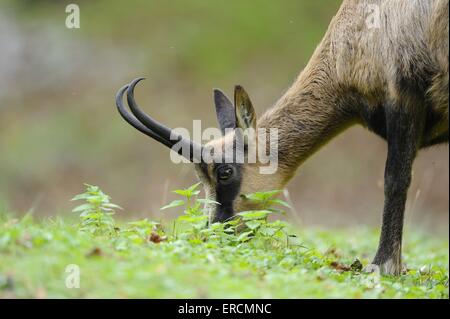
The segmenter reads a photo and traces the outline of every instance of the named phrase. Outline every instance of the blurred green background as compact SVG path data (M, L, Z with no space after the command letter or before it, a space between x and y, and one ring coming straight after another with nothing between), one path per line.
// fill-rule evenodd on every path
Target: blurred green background
M230 95L235 84L242 84L250 94L259 115L274 104L306 64L341 2L325 0L241 1L191 1L184 0L156 1L80 0L76 1L0 0L0 205L17 213L24 213L31 210L37 215L68 214L73 205L69 200L73 195L82 191L84 182L98 185L126 210L119 215L160 216L159 208L174 197L169 190L190 185L196 180L189 164L174 165L170 162L168 150L132 128L122 120L115 109L114 96L117 89L135 77L144 76L148 78L137 90L137 100L154 117L170 126L192 128L192 119L201 119L203 128L216 125L212 101L212 87L220 87ZM354 127L335 139L305 164L288 187L294 208L287 218L304 225L344 226L360 224L379 225L383 203L383 173L387 146L379 138L359 127ZM448 146L441 146L421 153L414 167L414 176L408 202L406 224L419 225L437 232L448 232ZM81 12L81 29L67 29L65 7L72 2L78 4Z

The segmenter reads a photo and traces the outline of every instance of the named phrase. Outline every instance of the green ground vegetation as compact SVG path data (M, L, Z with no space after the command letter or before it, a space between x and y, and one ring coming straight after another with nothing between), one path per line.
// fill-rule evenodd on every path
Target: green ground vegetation
M135 221L116 221L114 217L126 211L115 204L98 187L87 185L86 192L75 197L77 205L72 216L35 220L30 214L19 219L4 211L0 216L0 297L51 298L272 298L448 298L448 241L433 237L419 231L407 230L404 247L404 259L408 268L400 277L382 276L376 273L367 274L362 271L376 248L378 232L367 228L333 229L296 228L276 218L286 203L275 198L276 192L248 194L249 200L260 201L265 209L240 213L238 219L206 226L208 216L203 215L202 208L207 200L199 199L198 184L175 192L181 197L162 208L162 214L167 209L179 209L180 215L176 220L154 221L146 219ZM79 280L73 277L79 271Z

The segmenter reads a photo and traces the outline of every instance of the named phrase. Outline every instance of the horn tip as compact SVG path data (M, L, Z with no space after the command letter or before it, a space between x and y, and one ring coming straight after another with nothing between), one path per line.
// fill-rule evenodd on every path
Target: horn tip
M145 77L139 77L135 79L130 83L130 87L133 87L134 86L139 82L146 79Z

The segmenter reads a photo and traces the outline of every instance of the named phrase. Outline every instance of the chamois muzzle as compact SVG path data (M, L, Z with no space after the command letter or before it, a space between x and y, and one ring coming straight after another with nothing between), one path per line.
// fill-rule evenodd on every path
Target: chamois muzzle
M135 101L134 96L134 91L136 84L145 78L138 78L119 89L116 95L116 105L121 116L132 126L141 132L170 148L179 143L177 147L180 146L177 151L177 153L192 162L201 162L202 147L203 146L189 139L187 139L176 133L171 129L158 122L141 110ZM123 104L123 95L127 92L127 101L131 114ZM189 154L185 154L183 151L189 150Z

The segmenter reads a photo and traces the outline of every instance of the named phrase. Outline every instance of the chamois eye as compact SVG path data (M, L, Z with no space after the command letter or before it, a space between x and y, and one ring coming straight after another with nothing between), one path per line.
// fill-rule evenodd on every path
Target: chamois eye
M225 167L220 167L217 172L217 176L219 180L223 181L227 180L233 175L234 171L232 167L228 166L223 166Z

